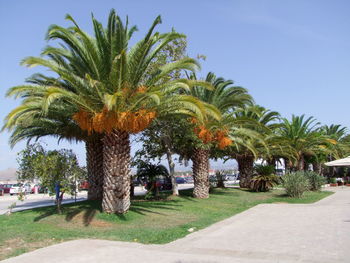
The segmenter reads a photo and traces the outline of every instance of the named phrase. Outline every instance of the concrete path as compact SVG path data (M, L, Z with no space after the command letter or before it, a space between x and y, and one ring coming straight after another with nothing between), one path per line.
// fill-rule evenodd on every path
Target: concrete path
M164 262L179 263L202 262L240 262L244 263L291 262L310 262L319 263L350 262L350 188L336 188L333 195L314 204L305 205L281 204L262 204L230 218L215 224L203 230L191 234L186 237L165 245L145 245L134 243L98 240L79 240L67 242L37 250L20 256L3 261L9 263L36 262L39 258L40 262L64 262L68 263L79 262L121 262L131 263L136 262Z

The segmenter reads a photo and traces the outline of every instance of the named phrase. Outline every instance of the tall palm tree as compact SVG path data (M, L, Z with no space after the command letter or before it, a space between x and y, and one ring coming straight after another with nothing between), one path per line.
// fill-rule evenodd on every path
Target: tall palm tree
M313 166L314 170L321 174L323 174L322 162L330 161L348 156L349 152L350 152L349 141L347 137L347 128L340 125L336 125L332 124L333 125L325 125L320 128L320 133L328 138L328 142L330 142L327 147L328 151L326 152L324 151L319 153L314 159ZM334 175L335 171L334 167L329 167L329 175L332 176Z
M321 127L321 131L326 135L335 140L339 140L345 136L347 135L347 128L345 127L340 126L342 125L336 125L333 124L329 125L325 125Z
M247 90L241 87L233 86L233 81L220 78L218 78L211 72L207 74L205 81L211 83L215 89L211 90L205 89L201 87L196 87L190 90L189 94L205 102L214 106L220 111L223 116L219 121L212 118L208 118L201 122L194 121L194 132L198 138L192 145L189 156L193 163L194 188L193 193L194 197L199 198L205 198L209 197L209 166L210 150L214 147L222 149L232 144L232 142L239 140L236 135L241 132L236 129L232 119L228 113L236 108L252 102L252 98L247 92ZM190 78L192 79L196 79L194 73Z
M305 119L305 115L297 116L293 115L291 120L284 118L282 120L282 124L280 130L280 135L287 140L288 144L293 148L296 155L296 164L291 165L298 170L305 170L305 159L310 157L315 156L321 151L326 150L329 143L332 143L332 141L328 141L328 137L319 132L319 127L320 123L316 121L313 117L309 117ZM288 160L286 163L288 164Z
M27 85L14 87L8 92L25 98L24 104L41 102L43 115L47 113L50 105L64 101L76 109L72 117L79 127L89 134L100 133L103 138L103 154L104 188L102 206L104 211L108 213L124 213L128 211L130 204L129 182L130 172L130 134L138 133L148 127L155 118L169 114L186 114L202 119L205 114L209 112L199 100L184 94L174 95L174 90L181 89L189 90L193 85L206 85L206 83L184 79L179 79L168 81L163 81L171 72L182 69L193 71L200 67L194 59L186 58L160 66L154 67L150 71L150 66L160 50L171 41L184 36L175 32L161 34L153 31L161 21L160 17L156 18L145 37L131 48L128 47L129 41L137 27L128 28L128 20L125 25L112 9L109 16L107 28L103 28L102 24L92 17L94 29L94 38L82 30L71 16L67 15L67 19L73 23L73 27L65 28L55 25L50 26L47 36L48 40L60 40L60 47L47 46L43 52L44 57L29 57L23 60L23 64L29 66L42 66L57 74L59 78L47 85ZM220 116L215 109L211 108L210 114Z

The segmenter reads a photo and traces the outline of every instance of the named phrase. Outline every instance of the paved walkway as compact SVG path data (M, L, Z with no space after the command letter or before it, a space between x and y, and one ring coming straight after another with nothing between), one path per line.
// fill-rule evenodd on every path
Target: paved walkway
M124 262L128 263L139 262L169 262L173 263L216 262L264 263L271 262L310 262L319 263L350 262L350 188L337 188L335 194L314 204L305 205L281 204L262 204L230 218L215 224L203 230L191 234L186 237L165 245L145 245L134 243L98 240L76 240L44 248L13 258L3 261L9 263L35 262L39 260L43 262L64 262L68 263L79 262L95 263L100 262Z

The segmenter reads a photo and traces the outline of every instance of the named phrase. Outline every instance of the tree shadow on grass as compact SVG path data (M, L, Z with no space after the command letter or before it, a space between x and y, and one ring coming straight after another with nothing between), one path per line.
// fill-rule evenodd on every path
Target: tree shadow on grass
M92 221L96 215L97 211L97 209L86 208L82 209L81 208L79 209L75 209L71 211L66 213L66 215L65 220L68 222L72 221L77 216L80 214L84 214L82 216L82 219L84 226L89 226Z
M42 212L39 216L35 217L33 221L36 222L37 222L47 217L51 216L55 214L57 214L57 212L56 208L53 209L52 207L51 209L47 209L42 211Z
M74 219L78 214L83 213L83 225L88 226L91 222L95 216L97 211L102 211L101 205L101 201L82 201L84 202L75 203L71 203L62 205L62 214L59 214L56 207L48 207L38 208L34 210L38 212L41 214L36 217L35 217L33 221L37 222L45 218L55 215L65 215L65 220L68 222Z
M193 189L187 189L183 190L179 190L179 196L182 197L184 196L191 197L193 196Z
M83 222L84 226L89 226L91 222L94 218L96 216L97 210L95 209L89 209L91 210L86 210L86 212L84 214L83 218Z
M225 188L213 188L210 193L210 195L224 195L229 196L227 195L233 196L237 196L239 195L239 191L250 192L245 189L241 189Z
M179 198L184 199L188 201L194 202L198 202L198 199L194 198L191 194L191 196L184 195L180 195Z
M290 196L288 194L284 193L279 193L277 194L278 193L274 194L273 193L272 197L281 198L290 198Z
M67 222L70 222L79 216L79 220L81 217L82 219L84 226L89 226L96 216L99 211L102 212L101 201L85 201L78 204L76 203L72 203L62 206L62 214ZM180 204L181 200L167 200L157 201L139 200L137 201L133 201L129 211L145 216L148 214L155 214L165 216L167 216L167 213L161 211L178 211L182 205ZM54 215L58 215L56 207L47 208L40 208L40 215L34 218L34 222L37 222L43 219ZM124 214L115 214L119 219L123 221L127 221L128 217ZM181 198L185 198L194 199L189 197L181 196Z
M74 217L78 215L78 214L82 212L82 209L74 209L74 210L67 212L66 211L66 215L65 220L69 222L74 219Z
M169 201L155 202L157 201L147 202L149 201L143 202L133 202L131 208L130 206L130 211L137 213L144 216L148 213L162 215L166 216L168 214L160 212L159 210L166 210L170 211L171 210L176 211L180 210L178 208L183 206L179 204L178 205L179 200L167 200Z

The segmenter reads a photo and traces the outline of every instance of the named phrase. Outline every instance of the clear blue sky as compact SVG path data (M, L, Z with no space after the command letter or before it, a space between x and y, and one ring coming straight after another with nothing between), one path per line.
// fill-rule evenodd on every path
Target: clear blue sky
M39 70L19 66L20 60L27 56L36 56L47 43L44 38L49 24L70 25L64 19L65 14L70 13L86 31L91 32L90 12L104 24L111 8L115 8L122 17L128 15L131 23L138 26L139 32L135 34L136 39L143 36L153 20L159 13L164 23L157 29L162 32L169 31L172 27L188 36L188 51L190 55L204 54L208 59L203 63L200 75L204 76L209 71L213 71L219 76L234 80L236 84L247 88L258 104L279 112L288 119L293 113L299 115L304 113L315 117L324 124L339 124L349 127L348 106L350 91L350 2L346 0L281 0L183 1L179 0L175 1L121 1L89 1L65 0L55 1L25 0L9 1L1 0L0 5L0 119L4 119L5 115L19 103L3 96L9 87L24 83L25 78ZM18 144L12 151L8 145L8 133L0 133L0 170L16 166L16 153L24 147L25 143ZM83 145L71 145L63 142L58 146L54 139L44 139L50 148L65 147L72 147L83 164L85 154Z

